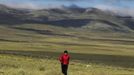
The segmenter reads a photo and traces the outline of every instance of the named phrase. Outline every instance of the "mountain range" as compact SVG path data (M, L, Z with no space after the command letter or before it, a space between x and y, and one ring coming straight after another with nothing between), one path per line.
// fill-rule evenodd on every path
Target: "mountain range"
M82 8L74 5L70 6L63 6L60 8L41 9L39 10L22 9L12 8L4 5L0 5L0 25L12 25L29 24L45 24L53 26L68 28L84 29L97 32L95 31L107 32L105 31L112 32L121 32L125 33L130 32L134 32L134 18L130 16L124 16L118 15L114 13L109 11L105 11L97 8Z

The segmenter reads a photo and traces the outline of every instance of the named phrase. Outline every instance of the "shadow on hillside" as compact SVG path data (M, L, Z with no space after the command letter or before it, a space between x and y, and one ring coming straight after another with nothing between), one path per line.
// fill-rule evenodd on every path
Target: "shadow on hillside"
M0 37L0 41L9 42L22 42L20 43L24 42L28 42L27 41L15 40L14 40L2 39Z
M34 18L35 17L30 17L30 15L25 15L24 13L20 12L19 13L21 14L15 14L15 11L13 14L9 13L8 14L6 13L1 13L0 11L0 25L4 25L2 24L7 25L17 25L26 24L30 24L37 23L42 24L48 20L49 19L45 16L41 16Z
M116 24L105 20L95 19L66 19L62 20L52 21L43 22L50 25L65 27L81 27L86 25L90 25L91 22L97 22L95 23L99 22L102 23L107 24L113 27L120 27ZM115 30L117 30L116 28Z
M84 63L89 63L87 62L92 63L101 64L113 66L127 68L134 68L134 57L130 56L125 56L115 55L111 55L95 54L86 54L74 53L70 53L72 61L73 60L80 60ZM12 50L14 51L8 50L0 50L0 54L8 54L21 56L25 56L37 58L53 58L57 59L58 57L61 53L56 52L52 52L38 51L18 51Z
M56 33L50 30L41 30L29 28L24 28L16 27L12 27L10 28L21 30L34 32L40 34L47 35L60 36L69 36L73 37L73 35L62 34Z
M134 30L134 20L126 20L126 24L130 29Z
M48 24L56 26L67 27L81 27L87 25L89 23L90 23L91 20L89 19L66 19L62 20L52 21L45 22Z
M81 27L86 25L90 25L90 23L91 21L104 23L114 27L120 27L116 24L106 20L96 19L69 19L55 20L49 20L48 17L45 16L41 17L43 16L35 18L25 19L15 16L11 15L5 15L5 14L1 16L0 19L0 24L9 25L14 25L29 24L47 24L55 26L66 27Z

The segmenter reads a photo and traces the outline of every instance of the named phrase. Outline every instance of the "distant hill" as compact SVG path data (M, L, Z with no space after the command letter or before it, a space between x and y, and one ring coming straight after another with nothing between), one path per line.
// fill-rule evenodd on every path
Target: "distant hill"
M0 5L0 24L3 25L8 25L25 24L31 23L44 24L48 24L53 26L62 27L71 27L81 29L87 29L93 31L99 31L106 32L104 31L115 32L133 32L134 30L134 19L131 17L125 17L119 16L115 14L109 13L96 8L84 8L78 7L74 5L67 7L64 6L60 8L45 9L39 10L35 10L19 9L11 8L7 6L3 5Z

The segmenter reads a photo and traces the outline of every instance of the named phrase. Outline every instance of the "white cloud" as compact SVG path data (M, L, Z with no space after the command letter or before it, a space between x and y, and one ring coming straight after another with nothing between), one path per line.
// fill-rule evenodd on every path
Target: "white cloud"
M105 10L111 11L117 14L127 16L133 16L134 18L134 8L126 8L120 7L109 5L96 5L98 6L93 6L100 9Z
M56 5L52 4L43 4L31 2L26 2L22 3L1 3L4 4L10 7L14 8L18 8L31 9L38 9L51 8L59 8L63 5L55 4Z
M28 2L26 3L20 3L22 4L18 3L17 4L11 3L6 3L5 5L9 6L10 7L17 8L21 8L34 9L39 9L40 7L41 6L36 4L36 6L34 3Z

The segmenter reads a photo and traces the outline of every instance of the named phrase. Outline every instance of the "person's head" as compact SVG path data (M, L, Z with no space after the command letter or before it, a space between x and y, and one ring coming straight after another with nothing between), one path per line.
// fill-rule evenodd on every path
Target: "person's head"
M68 54L68 51L66 50L65 49L64 54Z

